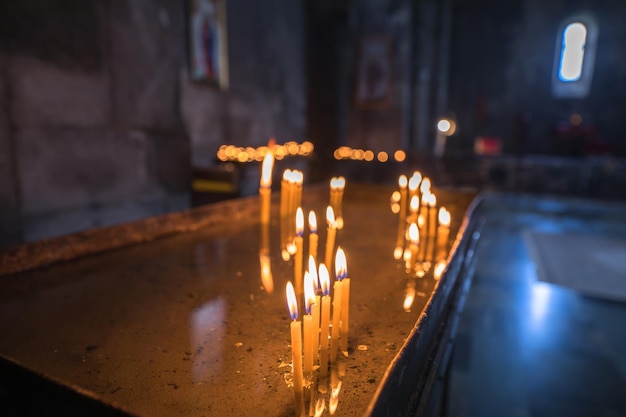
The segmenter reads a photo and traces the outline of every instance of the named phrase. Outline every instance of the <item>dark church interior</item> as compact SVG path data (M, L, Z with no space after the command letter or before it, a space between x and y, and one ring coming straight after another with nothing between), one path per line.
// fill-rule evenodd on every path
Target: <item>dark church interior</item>
M13 416L401 416L460 417L626 416L626 140L621 133L626 116L626 2L615 0L262 0L24 0L0 2L0 416Z

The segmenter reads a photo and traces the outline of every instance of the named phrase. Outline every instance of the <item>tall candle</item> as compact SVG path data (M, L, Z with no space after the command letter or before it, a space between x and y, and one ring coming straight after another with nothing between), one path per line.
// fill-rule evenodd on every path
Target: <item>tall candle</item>
M406 220L404 225L406 228L406 223L418 222L418 212L420 209L420 201L419 196L415 195L411 197L411 198L409 206L409 216Z
M409 247L410 255L409 259L406 264L406 268L407 272L411 272L414 266L418 260L418 253L420 242L420 237L419 230L416 223L412 223L409 227Z
M335 200L335 204L333 208L335 213L336 221L336 226L339 230L343 229L344 222L343 219L343 212L342 208L343 196L344 191L346 182L344 177L338 177L336 180L336 188L337 188Z
M261 224L269 223L270 217L270 203L271 193L272 175L272 171L274 160L272 151L268 151L265 155L263 160L259 191L261 204L260 217Z
M313 368L314 332L316 328L312 314L312 307L315 302L315 295L312 281L308 270L304 275L304 292L306 313L303 317L304 339L304 372L306 378L310 378Z
M304 221L302 208L298 207L296 211L296 218L295 223L296 223L294 243L295 247L294 260L294 271L295 289L298 296L302 295L303 291L303 235Z
M420 185L422 180L422 176L420 172L415 170L413 174L410 178L408 182L409 194L409 199L418 194L418 188Z
M337 179L336 177L332 177L329 182L330 190L329 201L329 205L335 209L335 206L337 198L337 188L336 183Z
M298 312L297 301L293 286L289 281L286 286L286 291L289 313L292 320L290 326L291 334L292 356L292 367L294 389L294 393L296 416L304 416L303 386L302 353L302 339L301 332L302 328L301 323L298 319Z
M420 187L420 191L423 197L424 193L425 194L430 192L431 184L430 178L426 177L422 180Z
M407 202L407 178L405 175L401 175L398 180L400 191L399 209L398 226L397 236L396 243L396 247L394 251L394 259L400 259L402 255L402 250L404 241L404 237L406 224Z
M327 237L325 251L325 264L327 268L332 270L332 256L334 252L335 241L336 233L336 226L335 221L334 212L331 206L327 206L326 217L328 226L327 231Z
M328 270L324 264L319 264L319 277L323 295L321 301L321 313L320 336L320 377L326 377L328 373L329 340L330 310L331 306L330 291L330 280Z
M317 222L315 213L312 209L308 214L309 232L310 230L309 237L309 256L311 256L315 259L317 259L318 247L318 243L319 237L317 227Z
M293 175L294 191L293 203L292 210L296 210L297 207L301 206L302 198L303 179L303 175L302 171L296 170L291 174Z
M348 356L348 345L349 323L349 313L350 291L350 279L348 274L347 263L345 253L342 248L338 247L335 264L338 266L340 279L342 284L342 297L341 320L340 343L340 348L344 355Z
M439 224L437 228L437 245L436 243L437 251L436 260L440 261L447 257L447 252L450 229L451 218L450 213L445 207L440 207L438 215L438 222Z
M283 173L281 184L280 212L281 218L286 217L287 213L288 205L290 197L289 192L290 191L289 186L291 171L290 169L286 169Z
M320 318L321 298L318 293L320 288L319 281L316 264L314 258L311 256L309 256L308 265L308 270L312 283L315 296L315 302L312 307L312 311L311 314L313 318L314 328L314 340L313 344L314 348L314 361L317 361L319 356L318 352L319 348L320 330Z
M343 291L343 284L340 277L340 272L337 268L337 264L335 263L336 272L335 275L335 280L333 288L333 296L332 327L330 351L330 360L332 364L336 360L337 350L339 346L339 342L341 321L341 314Z
M431 263L435 254L435 241L437 221L436 196L431 193L428 203L429 218L428 223L428 248L426 261Z

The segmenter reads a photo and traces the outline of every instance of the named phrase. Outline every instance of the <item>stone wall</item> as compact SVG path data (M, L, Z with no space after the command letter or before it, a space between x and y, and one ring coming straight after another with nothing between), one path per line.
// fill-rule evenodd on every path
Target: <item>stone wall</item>
M274 134L278 140L303 139L305 102L303 65L302 8L299 3L286 0L228 0L227 17L231 85L226 91L188 81L186 3L178 0L115 0L50 2L43 0L26 0L18 2L3 2L0 6L0 220L3 246L131 220L189 207L192 166L210 166L221 143L256 146L265 143Z

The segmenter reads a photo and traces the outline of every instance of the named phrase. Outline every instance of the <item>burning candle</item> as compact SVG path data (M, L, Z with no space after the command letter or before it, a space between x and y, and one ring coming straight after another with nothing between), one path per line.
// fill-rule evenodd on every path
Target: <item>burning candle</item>
M319 277L323 295L321 301L321 314L320 337L320 377L326 377L328 373L329 337L330 313L330 305L331 301L330 296L330 280L328 270L324 264L319 264Z
M315 303L315 295L312 281L308 270L304 275L304 292L306 313L303 318L304 338L304 372L306 377L309 378L313 370L313 364L314 332L317 327L315 326L312 314L312 307Z
M348 345L349 323L349 313L350 291L350 279L348 274L347 263L345 253L342 248L338 247L335 264L338 270L342 285L342 298L341 319L340 348L344 355L348 356Z
M261 204L260 217L261 224L269 223L270 217L270 202L272 178L272 171L274 160L272 151L268 151L265 155L263 160L259 191Z
M291 169L286 169L283 173L281 184L280 212L281 219L282 218L286 217L287 213L288 205L290 198L290 188L289 184L291 175Z
M438 221L439 225L437 228L437 254L436 259L441 260L445 259L447 255L448 242L450 230L451 216L449 211L444 207L440 207L438 215Z
M313 289L313 292L315 299L311 309L311 314L314 328L313 335L313 351L314 361L317 361L318 357L320 325L320 318L321 298L318 293L319 287L319 282L317 270L314 258L310 255L308 263L308 270Z
M286 293L289 312L292 321L290 325L291 334L292 356L294 392L296 415L300 416L304 415L303 388L302 352L301 322L297 320L298 316L298 312L297 301L293 286L289 281L286 286Z
M436 205L436 196L430 192L428 200L425 202L428 206L428 233L426 237L428 241L428 246L426 254L426 261L431 263L433 256L434 258L435 244L436 225L437 221L436 218L437 214Z
M291 209L292 211L301 206L302 198L303 176L303 172L297 170L292 171L293 181L294 192L292 201L293 201Z
M294 257L294 276L296 292L298 296L302 295L303 291L303 239L304 221L302 208L298 207L296 211L296 221L295 219L296 227L296 235L294 239L295 250Z
M338 347L339 347L339 343L341 320L341 315L343 291L343 284L340 277L339 267L335 262L335 280L333 288L332 328L330 350L330 359L331 363L335 361Z
M335 216L336 220L336 227L341 230L343 228L342 205L343 194L345 186L345 178L343 177L331 178L331 202L330 204L334 211Z
M419 196L415 195L411 197L411 198L409 206L409 210L410 214L407 221L410 223L411 222L417 222L418 220L418 212L420 208L420 201Z
M431 184L430 178L426 177L422 180L420 187L420 191L422 195L423 195L430 192Z
M418 171L414 171L413 175L411 177L408 182L409 194L409 199L413 197L415 195L417 195L417 191L422 181L422 176L420 172Z
M409 227L409 248L410 256L408 261L406 264L406 269L408 273L413 269L413 265L418 261L419 241L420 237L418 228L416 223L411 223Z
M312 209L310 212L309 210L308 220L310 233L309 234L309 256L311 256L315 259L317 259L318 248L318 244L319 236L317 232L317 222L315 213Z
M331 206L327 206L326 217L328 226L327 231L327 237L325 251L325 264L327 268L332 269L332 257L334 250L335 241L336 233L336 228L334 212Z
M402 255L402 249L404 241L407 207L407 185L408 181L406 175L401 175L398 180L400 191L399 209L398 228L397 235L396 248L394 252L394 259L400 259Z

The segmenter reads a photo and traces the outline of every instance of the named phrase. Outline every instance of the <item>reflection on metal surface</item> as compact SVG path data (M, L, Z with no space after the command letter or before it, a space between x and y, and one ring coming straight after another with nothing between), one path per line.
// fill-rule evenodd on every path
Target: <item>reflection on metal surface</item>
M538 281L532 284L530 298L530 304L531 316L533 327L538 328L542 327L549 305L551 296L551 290L550 285L544 282Z
M191 339L191 346L194 352L192 366L192 374L193 382L203 382L213 376L218 376L221 370L223 347L222 341L225 335L226 311L226 301L222 296L206 303L197 309L193 311L190 317Z

